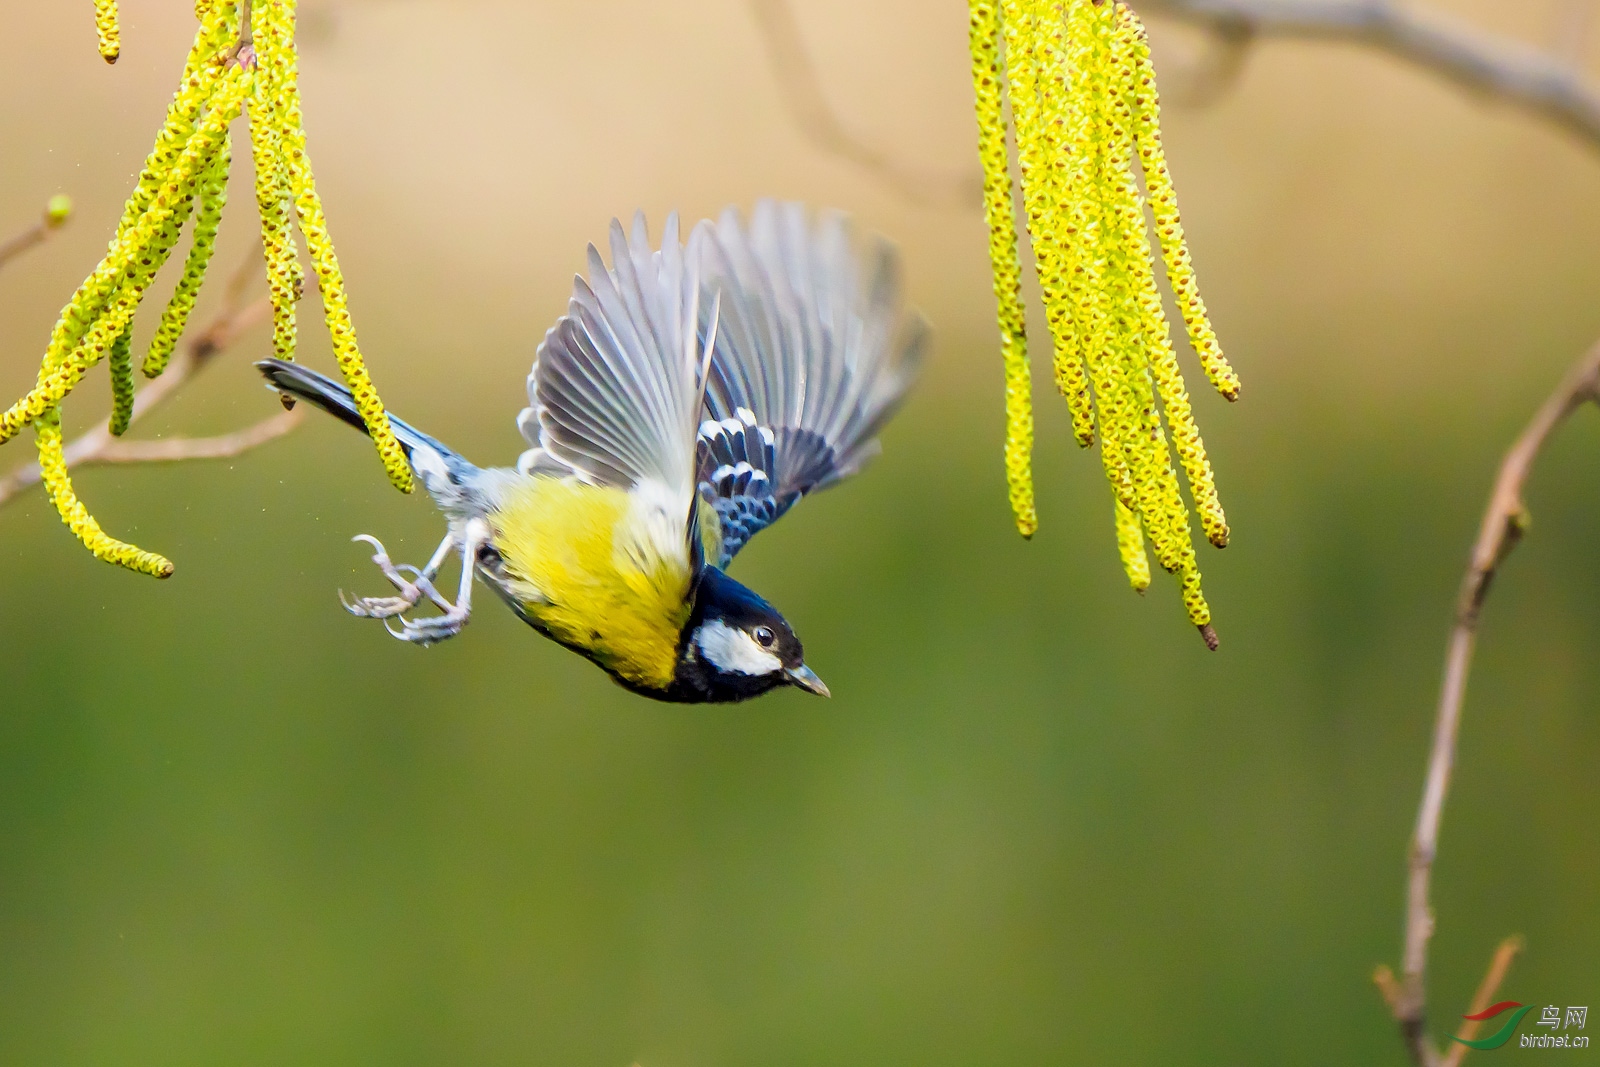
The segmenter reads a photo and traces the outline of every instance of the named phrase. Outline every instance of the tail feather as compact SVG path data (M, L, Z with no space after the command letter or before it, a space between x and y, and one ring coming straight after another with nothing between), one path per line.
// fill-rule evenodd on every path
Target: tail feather
M300 364L277 359L264 359L255 364L272 387L284 395L304 400L366 434L366 426L349 389L344 385ZM469 461L437 440L391 414L389 418L392 430L409 460L418 448L430 450L442 459L453 480L458 481L476 469Z

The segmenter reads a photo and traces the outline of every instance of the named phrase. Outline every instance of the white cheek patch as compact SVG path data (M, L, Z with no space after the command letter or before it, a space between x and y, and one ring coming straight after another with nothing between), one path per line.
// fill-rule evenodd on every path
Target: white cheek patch
M744 630L732 628L720 621L714 620L702 626L696 635L696 643L703 657L720 671L755 676L770 674L781 670L782 664L778 657L762 647Z

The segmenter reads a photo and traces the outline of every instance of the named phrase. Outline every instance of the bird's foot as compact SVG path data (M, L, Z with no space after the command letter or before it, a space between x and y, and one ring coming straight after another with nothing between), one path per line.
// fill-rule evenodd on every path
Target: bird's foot
M398 592L399 596L379 597L350 597L340 590L340 599L346 610L353 615L366 618L387 619L400 615L416 607L425 597L446 611L452 610L453 606L433 586L429 572L410 565L394 565L381 542L371 535L357 535L352 541L369 543L374 549L373 561ZM410 572L411 578L407 578L403 571Z
M399 617L399 629L395 628L385 621L385 625L391 635L398 639L424 647L432 645L459 634L470 618L470 607L451 605L443 614L415 619Z
M445 537L426 566L394 565L380 541L368 535L359 535L354 540L367 542L374 549L373 562L398 592L398 596L351 598L341 593L341 599L347 611L356 616L382 620L389 633L398 639L425 647L457 635L469 621L471 610L471 590L478 551L491 540L489 526L481 519L472 519L459 531L453 531ZM433 580L448 557L457 551L463 557L460 589L455 603L447 599L434 587ZM417 607L425 597L443 613L415 619L406 618L406 613ZM390 619L398 621L398 628L390 623Z

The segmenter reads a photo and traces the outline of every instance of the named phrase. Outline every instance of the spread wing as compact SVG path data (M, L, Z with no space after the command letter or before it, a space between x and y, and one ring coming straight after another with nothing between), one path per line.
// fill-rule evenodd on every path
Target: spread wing
M714 294L701 307L703 289L696 264L685 258L675 214L668 219L660 251L652 251L642 212L627 235L617 219L610 224L611 268L592 244L588 250L589 278L577 277L567 313L547 332L528 379L529 406L520 414L517 425L532 446L518 461L521 471L573 477L593 485L621 488L665 514L663 553L686 551L696 567L700 550L693 461L705 381L705 352L698 330L707 327L714 333L717 315Z
M688 258L698 267L705 292L720 296L720 317L711 331L707 295L701 298L701 337L714 333L715 340L696 455L698 489L719 515L723 568L752 536L781 517L804 495L823 489L857 472L877 451L876 435L895 410L914 378L925 345L926 325L918 313L902 311L900 275L895 249L881 237L858 243L845 216L828 212L812 223L802 205L764 201L756 206L747 225L733 209L697 227L689 241Z

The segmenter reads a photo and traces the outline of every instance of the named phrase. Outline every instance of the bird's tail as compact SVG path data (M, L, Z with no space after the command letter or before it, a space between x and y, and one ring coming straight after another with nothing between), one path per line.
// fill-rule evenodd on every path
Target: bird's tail
M255 364L273 388L285 396L304 400L364 433L366 426L350 391L346 386L300 364L277 359L264 359ZM453 481L461 481L477 470L469 461L437 440L391 414L389 419L392 430L409 460L419 448L430 450L441 458Z

